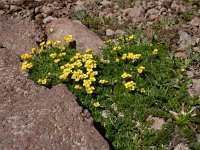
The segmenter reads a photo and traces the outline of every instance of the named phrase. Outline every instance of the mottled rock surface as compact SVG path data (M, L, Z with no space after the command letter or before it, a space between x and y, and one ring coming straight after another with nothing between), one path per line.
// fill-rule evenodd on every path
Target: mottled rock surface
M25 150L29 149L34 150L48 149L55 150L109 150L109 145L102 137L97 130L93 127L90 115L83 115L84 112L82 107L80 107L76 101L76 97L63 85L58 85L50 89L36 86L33 82L27 79L27 73L21 71L20 67L21 63L19 58L17 55L24 52L28 52L31 47L36 46L35 41L27 36L35 33L36 30L30 24L23 22L24 23L2 20L1 17L0 26L0 43L2 43L0 50L0 94L0 134L1 132L0 141L0 150L14 150L16 149Z

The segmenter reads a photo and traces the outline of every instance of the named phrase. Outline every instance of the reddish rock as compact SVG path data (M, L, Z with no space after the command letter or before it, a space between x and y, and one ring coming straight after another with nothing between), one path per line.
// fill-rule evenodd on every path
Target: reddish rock
M149 121L153 121L153 123L150 128L156 130L160 130L164 124L165 122L166 121L162 118L149 116L147 119Z
M79 21L75 20L70 20L65 18L63 19L58 19L54 20L49 24L47 24L46 28L46 32L48 40L53 40L53 41L57 40L61 40L67 35L73 35L73 39L75 40L77 45L77 49L81 52L84 53L85 49L91 48L92 49L94 54L99 55L103 54L102 53L102 51L98 48L104 46L104 42L94 33L91 31Z
M1 132L0 141L0 150L13 150L17 149L24 150L30 149L31 150L53 149L58 150L78 150L82 149L89 150L109 150L109 145L92 125L90 115L83 115L84 112L82 107L80 107L76 101L76 97L63 85L58 85L50 89L48 89L34 85L32 81L28 80L26 76L27 74L20 69L21 63L18 55L22 52L28 52L29 47L36 46L35 41L28 38L27 34L35 34L34 32L30 32L28 23L21 24L10 21L1 21L0 31L4 31L4 35L0 34L0 43L3 43L4 48L0 48L0 93L0 134Z

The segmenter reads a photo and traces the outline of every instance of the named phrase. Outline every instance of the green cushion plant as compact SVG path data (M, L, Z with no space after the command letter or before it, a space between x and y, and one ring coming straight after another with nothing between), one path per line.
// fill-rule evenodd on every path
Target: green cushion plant
M195 97L190 97L187 92L187 88L189 81L186 75L186 68L181 60L170 55L168 46L157 43L137 43L134 35L127 37L122 36L115 40L109 40L104 42L108 45L103 49L103 57L94 56L91 49L87 49L84 54L79 53L76 49L69 45L73 40L71 34L64 38L66 45L61 47L60 41L51 42L53 41L42 42L38 51L34 47L30 53L22 55L21 58L23 60L22 69L28 71L28 78L34 81L38 85L42 85L50 88L55 85L61 83L65 84L78 99L81 105L88 109L91 113L96 123L104 128L103 136L107 139L114 149L121 150L145 149L143 150L155 149L159 150L166 149L169 143L172 138L176 128L180 129L180 135L189 140L189 146L195 148L199 146L196 138L191 138L188 134L193 136L200 131L198 126L199 118L199 110L195 106L199 106L199 100ZM166 121L160 130L151 129L152 122L147 119L150 115L162 118ZM189 127L195 124L195 129ZM181 108L184 104L184 110Z

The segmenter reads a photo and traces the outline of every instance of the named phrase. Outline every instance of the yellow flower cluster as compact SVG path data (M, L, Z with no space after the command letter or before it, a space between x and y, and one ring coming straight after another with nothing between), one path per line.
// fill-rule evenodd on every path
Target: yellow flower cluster
M93 60L93 55L91 54L85 53L87 54L82 55L79 53L77 53L70 59L70 63L68 63L62 66L60 66L60 69L63 70L63 73L61 74L59 78L63 80L66 80L69 75L71 74L71 79L72 79L76 82L82 81L83 86L88 94L92 94L95 88L92 85L92 83L96 81L96 79L95 77L98 73L99 72L92 70L95 69L97 65L95 60ZM80 86L76 85L78 86L73 87L76 89L81 90ZM80 68L80 67L84 67L85 68ZM86 69L86 73L85 71Z
M31 54L25 54L21 55L21 57L22 60L27 60L32 58L34 56Z
M59 40L58 40L53 43L55 47L56 46L60 46L61 41Z
M135 39L135 35L132 34L132 35L126 38L126 41L129 42Z
M95 107L100 107L100 103L98 102L94 102L93 105Z
M47 83L47 79L39 79L37 82L40 84L45 85Z
M24 70L29 69L33 67L33 64L30 62L23 62L22 64L22 68L20 69Z
M129 89L130 90L135 90L135 85L136 85L133 81L129 81L125 83L124 84L125 88Z
M33 56L36 52L36 48L32 48L31 51L30 55L31 53Z
M140 66L140 68L139 66L137 70L139 74L141 74L145 68L144 66Z
M106 44L109 44L113 42L110 38L109 40L103 42Z
M141 93L145 93L145 89L143 88L141 88L140 91Z
M60 59L56 59L55 58L54 63L58 64L60 61Z
M46 43L46 45L51 45L52 43L51 39L50 41L49 39Z
M92 53L92 50L90 49L86 49L85 52L88 53Z
M83 87L79 85L75 85L75 87L74 88L78 90L81 90Z
M154 49L152 53L153 55L157 55L158 53L158 49Z
M116 46L112 49L115 51L117 51L121 50L121 47L120 46Z
M66 43L69 43L73 41L72 35L67 35L64 39Z
M125 72L120 76L123 78L127 78L132 77L132 75Z
M51 53L49 56L54 59L56 58L57 54L58 53Z
M140 59L141 55L142 54L134 54L129 52L128 54L122 54L122 55L121 59L124 60L126 59L131 60L135 60Z
M109 82L108 81L104 79L103 80L99 80L100 85L101 84L105 84Z

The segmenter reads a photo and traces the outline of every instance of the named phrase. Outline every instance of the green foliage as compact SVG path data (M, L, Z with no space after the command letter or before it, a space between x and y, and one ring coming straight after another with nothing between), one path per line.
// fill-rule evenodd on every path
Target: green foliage
M103 50L103 58L92 56L88 50L87 54L81 55L67 45L65 50L66 56L59 58L60 62L54 62L59 57L53 58L49 56L55 53L58 57L62 49L58 46L47 46L46 50L41 54L36 54L27 61L32 63L33 67L29 69L29 79L33 80L37 85L39 79L47 79L47 83L42 84L48 87L61 83L66 84L69 89L77 96L80 103L90 111L95 121L105 128L105 136L115 149L120 150L132 150L136 149L149 150L149 148L161 150L166 148L172 137L175 126L186 127L182 129L184 136L194 143L194 138L190 139L187 130L190 125L198 122L198 119L192 119L187 117L177 121L170 113L170 111L179 112L182 104L186 104L189 108L196 104L197 98L190 98L187 92L188 79L182 61L170 55L168 50L168 46L161 44L141 43L136 42L134 35L128 37L120 37L115 41L110 40L106 41L107 45ZM147 119L149 115L166 119L175 119L173 121L164 125L161 130L154 130L150 128L151 123ZM66 73L65 69L69 69L67 72L67 78L63 80L62 75ZM73 78L78 70L84 72ZM86 78L81 78L83 74L89 74ZM85 85L86 80L92 82L88 85ZM74 88L78 85L82 87L80 89ZM91 76L96 70L98 74ZM70 64L74 67L67 68ZM81 62L80 67L76 64ZM198 112L196 118L200 117ZM100 81L105 82L100 84ZM94 89L89 89L94 86ZM198 147L196 145L192 147Z

